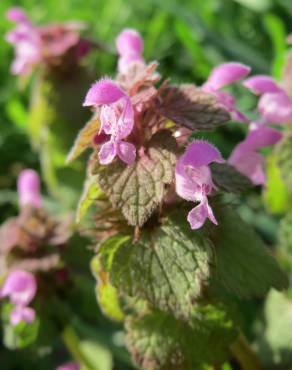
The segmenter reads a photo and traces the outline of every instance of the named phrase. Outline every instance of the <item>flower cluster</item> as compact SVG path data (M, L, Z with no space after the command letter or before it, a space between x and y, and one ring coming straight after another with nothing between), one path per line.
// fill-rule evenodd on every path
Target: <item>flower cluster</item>
M233 120L245 123L249 129L246 138L234 148L227 162L256 184L265 184L264 157L259 153L260 149L278 142L282 136L280 131L270 126L276 123L284 123L292 118L292 101L280 86L272 79L266 76L256 76L246 79L251 70L248 66L235 62L225 63L215 68L210 74L206 82L199 89L192 85L172 86L166 81L158 88L154 85L161 78L155 71L157 64L153 62L147 65L142 57L143 43L141 36L134 30L126 29L117 37L116 44L119 56L118 75L115 80L105 78L98 81L89 89L83 105L92 107L94 111L94 120L99 122L99 127L92 138L92 147L98 151L98 160L101 165L110 165L117 157L130 167L147 155L147 144L153 135L162 130L169 130L175 138L179 149L188 143L186 150L177 160L174 179L176 192L179 197L198 204L189 212L188 219L192 229L199 229L207 218L216 225L218 223L207 198L218 190L213 182L210 164L214 162L223 163L224 159L214 146L204 140L195 140L189 144L189 137L196 128L196 104L205 100L211 99L215 111L222 110L230 115ZM223 88L243 79L242 85L257 95L261 95L258 106L259 120L251 121L248 116L238 110L235 97Z
M40 191L40 180L37 173L31 169L25 169L19 175L17 184L18 190L20 210L19 216L7 220L0 228L0 254L1 278L5 280L0 292L1 297L9 297L10 301L14 306L11 312L10 320L12 325L17 325L21 320L31 324L35 317L35 311L28 306L35 296L37 288L37 278L40 273L51 273L55 274L58 281L58 273L63 271L60 254L61 250L71 235L71 219L57 220L54 219L46 213L42 206L42 199ZM55 248L48 248L48 246L54 246Z
M233 151L229 159L229 163L235 167L239 171L251 179L255 185L261 185L265 184L264 162L264 158L257 150L267 146L276 144L282 137L281 132L274 128L270 127L271 124L282 124L292 120L292 101L283 88L278 85L270 76L259 75L248 78L242 84L253 93L260 96L258 106L259 118L255 121L249 121L249 131L244 141L238 144Z
M2 298L9 297L10 301L14 306L10 314L10 321L12 325L17 325L19 322L24 321L28 323L32 323L35 318L35 313L34 309L28 306L33 299L36 293L37 289L37 285L36 280L32 274L23 270L13 270L7 277L0 291L0 295Z
M81 25L76 23L58 24L52 24L45 26L35 26L28 18L24 11L20 8L11 8L7 13L7 18L16 23L16 27L6 35L6 40L15 47L15 59L11 67L12 73L18 75L27 75L32 71L35 66L42 64L52 66L59 65L64 57L70 53L70 60L78 61L82 57L87 54L91 46L90 41L80 38Z

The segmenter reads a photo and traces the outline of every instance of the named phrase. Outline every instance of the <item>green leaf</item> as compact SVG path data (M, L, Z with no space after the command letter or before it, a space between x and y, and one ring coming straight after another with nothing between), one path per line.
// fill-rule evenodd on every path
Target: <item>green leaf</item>
M286 131L283 139L277 147L277 151L276 152L278 159L278 164L280 168L281 177L283 180L285 184L290 196L292 193L292 134L291 129L286 130Z
M80 131L74 143L74 144L69 153L66 160L67 163L75 159L80 155L81 155L84 150L91 146L94 135L97 133L100 126L100 123L97 117L93 117L90 121L88 121L84 128Z
M263 296L273 287L279 290L287 288L287 280L286 276L282 271L276 261L271 255L259 237L251 226L242 221L236 212L227 206L221 206L221 210L216 210L216 217L218 222L218 226L212 226L211 237L214 244L216 254L215 259L216 266L215 267L214 282L224 287L228 292L233 293L242 298L249 298L255 296Z
M227 164L212 163L211 166L212 174L212 178L215 184L218 188L227 192L235 193L240 194L245 191L252 187L252 184L248 178L240 173L234 168Z
M91 176L85 181L83 192L79 201L76 214L76 222L79 223L85 215L90 206L98 199L104 194L99 187L95 176Z
M127 337L128 347L136 363L140 366L149 370L173 370L182 369L184 370L205 369L205 363L219 363L223 361L228 357L229 349L229 345L236 339L237 333L232 324L222 309L209 305L204 307L195 309L190 324L176 319L171 315L159 311L155 311L140 318L130 318L126 321Z
M85 365L81 366L81 370L91 370L91 369L98 370L112 370L113 366L112 356L109 350L96 342L87 340L80 341L80 350L84 358L86 358L86 363L90 363L91 367L90 369Z
M264 201L267 208L270 213L284 213L289 206L289 198L287 189L285 185L282 180L280 170L277 164L277 157L275 152L266 158L266 174L267 180L263 195Z
M101 309L105 315L112 319L116 321L122 321L124 318L124 314L120 307L118 293L115 287L113 287L109 280L108 272L104 271L101 267L100 261L98 256L95 256L91 262L91 269L96 279L97 279L96 292L97 299Z
M173 181L176 158L175 154L176 150L176 142L169 131L163 130L154 135L145 148L145 154L138 158L135 163L131 166L126 165L118 160L107 166L100 166L96 172L98 182L102 190L108 195L113 206L121 210L130 225L135 225L142 226L147 220L162 201L165 191L165 187Z
M291 350L292 346L292 333L291 329L292 325L292 301L288 297L281 293L272 290L268 296L265 305L264 314L265 326L257 342L258 352L265 368L291 369L292 354Z
M215 97L198 89L195 85L185 84L186 85L174 86L167 86L161 90L161 104L157 107L162 115L179 125L185 126L191 130L203 130L207 131L215 129L219 125L224 123L230 119L229 113L222 108L218 103Z
M210 264L212 256L212 247L208 240L199 231L193 232L184 217L178 212L177 216L173 216L165 221L162 226L157 228L152 232L145 230L137 242L128 241L114 251L110 273L110 279L112 283L120 292L132 297L146 300L159 309L172 312L178 317L188 317L195 301L201 294L203 285L208 280L210 272Z

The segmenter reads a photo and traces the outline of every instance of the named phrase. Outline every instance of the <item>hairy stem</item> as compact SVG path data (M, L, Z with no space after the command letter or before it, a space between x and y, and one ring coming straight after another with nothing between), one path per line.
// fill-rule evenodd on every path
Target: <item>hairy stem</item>
M231 347L231 351L243 370L263 370L263 368L259 359L257 355L253 350L247 340L243 334L240 334L236 342L233 343Z

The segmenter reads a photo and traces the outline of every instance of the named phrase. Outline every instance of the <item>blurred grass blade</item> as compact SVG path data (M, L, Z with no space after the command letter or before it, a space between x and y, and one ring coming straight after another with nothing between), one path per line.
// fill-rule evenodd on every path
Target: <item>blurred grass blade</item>
M269 34L273 46L274 52L274 56L272 64L272 75L276 78L280 78L282 74L283 65L284 65L287 46L286 43L286 34L284 24L280 18L273 14L268 14L263 17L264 26Z

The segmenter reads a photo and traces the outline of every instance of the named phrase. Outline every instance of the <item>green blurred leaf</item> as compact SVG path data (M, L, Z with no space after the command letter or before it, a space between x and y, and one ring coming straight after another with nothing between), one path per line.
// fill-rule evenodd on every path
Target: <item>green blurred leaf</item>
M286 289L288 282L286 276L279 266L276 260L272 257L263 243L251 226L242 221L236 212L227 206L223 206L215 212L218 223L218 226L212 227L211 236L216 252L216 271L214 277L214 281L215 285L223 286L225 290L242 298L250 298L254 296L263 296L273 287L279 290Z
M277 164L278 161L275 153L266 157L266 175L267 179L266 186L263 193L263 197L265 204L267 208L270 213L284 213L288 209L289 205L289 198L288 194L287 189L281 178L280 170Z
M274 56L272 64L272 75L276 78L281 78L283 66L285 61L285 56L287 48L286 41L286 33L284 25L282 19L274 14L270 13L271 14L265 14L263 20L266 28L270 36L271 40L273 44L274 52Z
M292 301L283 294L272 290L269 294L266 301L264 311L265 326L257 345L259 354L265 367L273 368L290 369L292 358L292 333L291 329L292 323Z
M81 370L112 370L113 364L112 357L110 351L96 342L87 340L80 341L80 350L83 355L92 366L89 368L85 365L81 365Z

